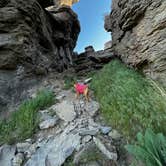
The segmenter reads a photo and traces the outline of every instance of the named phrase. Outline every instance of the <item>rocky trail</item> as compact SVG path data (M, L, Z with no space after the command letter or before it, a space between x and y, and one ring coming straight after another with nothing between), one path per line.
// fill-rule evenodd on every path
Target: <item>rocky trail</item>
M104 50L95 51L94 46L87 46L84 52L80 53L74 52L78 39L79 34L82 28L77 14L72 10L71 5L78 0L31 0L27 1L17 0L1 0L0 3L0 119L7 119L10 115L23 101L36 96L38 90L45 88L51 89L55 93L56 101L52 106L44 110L38 111L39 119L38 129L33 137L13 145L0 145L0 166L87 166L128 166L132 159L124 149L125 141L118 132L105 124L102 119L99 113L100 107L92 93L90 102L86 103L83 98L76 100L75 95L72 89L64 90L64 79L62 75L67 71L68 75L82 76L100 69L114 58L119 59L127 66L136 70L160 84L165 88L166 84L166 45L166 0L112 0L111 13L105 16L104 25L106 31L111 33L110 41L106 42ZM91 8L95 9L94 4ZM109 77L112 76L110 71ZM122 121L118 117L118 121ZM92 20L99 20L99 18Z
M85 103L84 99L76 100L74 94L73 90L63 90L63 81L56 80L51 83L50 82L45 82L45 87L52 87L55 93L57 102L48 109L39 111L40 119L39 127L39 131L35 134L34 138L27 139L23 142L11 146L7 145L0 147L0 166L22 166L20 165L28 166L52 166L71 165L70 160L72 160L73 165L102 166L111 165L117 165L118 156L116 147L113 144L113 140L118 140L121 136L114 130L110 127L102 125L99 123L95 122L95 120L99 110L99 104L92 97L89 103Z

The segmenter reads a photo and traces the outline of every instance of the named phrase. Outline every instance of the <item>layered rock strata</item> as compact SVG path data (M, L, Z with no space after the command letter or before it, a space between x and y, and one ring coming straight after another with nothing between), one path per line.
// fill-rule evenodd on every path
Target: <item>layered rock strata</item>
M106 16L105 21L105 29L110 32L112 32L112 42L114 53L120 56L125 63L136 68L141 70L148 76L155 80L159 81L161 84L166 85L166 25L166 0L141 0L143 1L137 0L113 0L112 5L112 11L110 15Z
M112 49L107 47L107 49L106 50L102 50L96 51L94 50L93 46L89 46L85 48L85 52L79 54L74 54L73 56L74 64L74 68L77 74L79 75L83 75L88 73L89 72L100 69L106 64L110 62L114 57L115 59L114 53L113 55Z
M54 4L53 1L46 1L50 3L47 3L43 0L31 0L27 1L17 0L4 0L0 2L0 92L0 108L5 107L9 104L14 103L20 99L28 88L37 82L40 78L36 77L36 75L46 75L50 71L54 70L60 72L69 67L72 63L72 56L73 50L76 44L77 38L80 31L80 27L77 15L73 12L71 8L66 6L60 7L55 7L50 10L46 10L45 7L49 6Z

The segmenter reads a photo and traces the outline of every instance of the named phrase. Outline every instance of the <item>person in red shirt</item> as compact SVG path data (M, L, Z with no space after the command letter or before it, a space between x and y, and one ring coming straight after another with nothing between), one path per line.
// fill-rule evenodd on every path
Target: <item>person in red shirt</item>
M88 85L85 85L87 84L76 82L78 83L74 84L75 89L76 93L76 98L78 99L81 93L82 94L85 96L86 101L90 102L89 101L89 90Z

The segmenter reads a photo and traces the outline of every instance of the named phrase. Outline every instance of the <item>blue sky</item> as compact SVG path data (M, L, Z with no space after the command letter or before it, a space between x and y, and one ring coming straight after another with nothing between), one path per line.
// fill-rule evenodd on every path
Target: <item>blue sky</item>
M76 49L75 47L75 51L79 52L79 53L84 51L84 49L86 46L93 45L95 49L96 50L100 50L104 48L104 43L110 40L111 38L110 33L106 32L104 29L104 15L110 12L111 4L111 0L80 0L79 2L73 5L73 9L78 15L81 25L81 32L78 39Z

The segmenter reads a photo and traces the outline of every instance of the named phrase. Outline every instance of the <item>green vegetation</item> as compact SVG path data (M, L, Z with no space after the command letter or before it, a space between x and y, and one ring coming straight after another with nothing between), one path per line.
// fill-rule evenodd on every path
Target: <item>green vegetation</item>
M88 165L88 163L96 162L100 164L98 165L104 165L104 166L108 164L109 166L109 161L100 151L96 146L96 145L91 142L88 146L89 146L81 155L79 158L79 162L78 165Z
M75 166L74 162L73 164L73 159L74 161L73 155L69 157L68 157L65 162L62 166Z
M147 129L144 136L140 133L137 134L137 140L136 145L127 145L126 148L129 152L135 156L137 160L141 160L147 166L162 166L166 165L166 137L162 136L164 135L160 133L156 134L151 130L149 129Z
M147 128L151 128L157 132L162 132L166 134L166 94L164 90L155 83L146 78L142 75L134 70L128 68L119 61L118 60L114 60L103 68L102 70L93 77L92 84L92 88L94 91L97 98L101 105L101 111L106 121L114 127L120 130L129 140L133 140L135 136L138 131L143 131Z
M16 141L20 141L30 137L34 133L37 128L39 121L37 115L37 111L41 109L43 109L53 104L54 100L54 95L51 91L45 90L41 90L43 91L39 91L36 98L26 101L22 104L19 106L18 110L12 113L10 118L8 120L4 120L0 122L0 144L5 143L13 143Z

